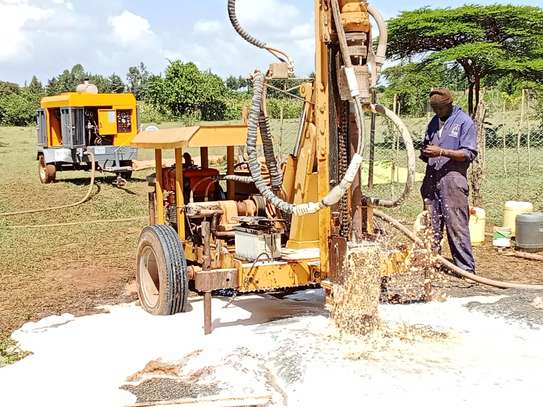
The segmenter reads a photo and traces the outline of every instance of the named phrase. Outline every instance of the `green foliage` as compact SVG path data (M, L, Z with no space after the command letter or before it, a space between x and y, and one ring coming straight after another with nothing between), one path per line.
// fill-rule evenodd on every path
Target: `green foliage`
M296 119L300 117L302 113L303 107L303 102L299 100L293 99L273 98L268 100L268 113L271 119L279 119L281 116L281 111L282 109L283 119Z
M0 368L14 363L22 359L30 354L30 352L26 352L21 350L13 340L0 337Z
M107 92L110 93L121 93L125 92L125 85L122 80L118 75L114 74L112 74L108 79Z
M167 121L171 120L171 117L161 112L152 105L152 104L144 102L139 102L140 122L147 124L151 123L160 124Z
M470 87L470 114L475 107L472 96L474 91L477 100L481 79L489 75L510 75L516 78L527 79L543 83L543 9L529 6L493 5L489 6L467 5L459 8L434 9L426 8L403 12L400 16L389 21L389 27L391 40L389 44L389 56L395 58L420 58L424 64L436 67L446 63L455 62L462 66Z
M125 86L121 78L117 74L112 74L109 78L101 75L87 73L81 64L77 64L70 70L66 69L59 75L49 80L46 89L46 93L50 96L68 92L74 92L77 86L82 83L87 79L96 86L101 93L121 93L125 91Z
M20 92L20 88L18 84L13 83L0 81L0 97L11 94L17 94Z
M250 85L250 81L247 79L240 76L239 77L229 76L225 81L226 88L232 91L245 91L249 89Z
M460 69L455 66L450 67L443 65L433 67L429 67L423 64L409 63L405 65L397 65L386 69L383 74L389 84L384 90L381 98L381 102L388 106L393 106L395 96L396 98L397 108L402 115L422 116L427 112L428 98L430 92L433 88L440 87L446 87L454 91L460 91L464 89L466 82Z
M208 71L200 71L195 64L178 61L172 61L166 70L164 77L155 75L150 78L147 89L147 100L163 113L170 113L176 117L188 116L201 118L203 120L222 120L224 116L225 104L224 99L227 93L226 86L220 77Z
M238 120L242 117L243 109L249 107L251 103L251 96L246 93L232 92L227 93L223 100L224 106L224 120Z
M129 68L126 78L127 80L127 86L128 92L133 93L138 101L144 100L146 95L146 91L150 76L151 76L147 68L142 61L138 66L134 66Z
M25 126L35 122L36 112L37 106L36 102L30 94L26 90L19 93L14 93L6 95L0 98L0 125L19 126Z

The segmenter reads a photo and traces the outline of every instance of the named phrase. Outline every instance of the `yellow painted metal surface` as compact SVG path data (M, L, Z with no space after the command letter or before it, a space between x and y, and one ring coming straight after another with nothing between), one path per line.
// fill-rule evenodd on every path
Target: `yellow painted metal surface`
M162 171L158 170L156 172L156 182L155 186L156 198L156 212L157 218L156 223L160 225L165 224L164 209L164 194L163 175ZM157 149L155 152L155 158L156 168L161 169L162 167L162 150Z
M175 150L176 172L176 211L177 221L178 235L181 241L185 241L185 223L184 208L183 179L183 150L179 148Z
M69 93L64 93L59 95L46 97L41 100L41 106L43 109L60 107L95 107L112 108L125 109L134 108L136 105L136 100L133 94L128 93L120 94L112 94L102 93L96 94L71 92Z
M138 134L132 142L132 146L139 148L159 149L166 149L200 147L242 146L246 144L247 134L247 125L243 124L237 124L235 125L199 126L164 129L156 131L145 131ZM258 142L261 142L259 138Z
M98 123L99 131L100 135L115 135L117 132L117 122L116 111L111 109L99 109L98 112Z
M318 191L319 199L324 198L330 190L329 181L329 91L328 87L329 67L328 47L325 41L327 38L324 27L330 17L327 2L315 1L316 47L315 94L314 100L315 104L315 114L314 120L317 131L317 153L318 175ZM331 210L328 208L320 211L319 216L320 256L321 272L326 276L329 272L329 239L331 231Z
M104 111L109 110L129 110L132 124L132 128L130 132L124 133L117 133L116 118L113 122L102 117L103 131L101 135L114 136L113 141L113 145L118 146L128 146L138 131L137 103L134 95L129 93L117 94L100 93L98 94L70 92L58 95L46 97L41 100L41 107L46 113L47 133L48 147L55 147L62 146L62 141L60 121L60 108L74 107L75 108L93 108Z
M320 276L317 269L311 264L311 261L302 261L298 262L276 262L259 265L252 267L251 263L242 265L238 267L240 287L238 291L245 292L249 292L274 289L275 288L285 288L305 286L320 283Z

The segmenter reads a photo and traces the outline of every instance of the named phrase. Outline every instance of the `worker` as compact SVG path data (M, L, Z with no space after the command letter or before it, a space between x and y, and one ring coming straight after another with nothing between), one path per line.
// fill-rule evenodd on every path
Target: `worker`
M435 89L430 94L430 104L435 114L428 126L420 158L427 163L426 173L421 190L422 198L431 211L434 237L434 249L440 253L444 227L446 227L450 250L455 264L462 269L471 273L475 273L475 264L470 237L469 226L469 213L467 172L471 162L477 157L477 142L475 125L471 118L457 106L453 104L453 98L451 92L447 89Z
M183 161L184 159L183 166L185 169L190 168L194 166L194 164L191 155L187 152L186 151L183 155Z

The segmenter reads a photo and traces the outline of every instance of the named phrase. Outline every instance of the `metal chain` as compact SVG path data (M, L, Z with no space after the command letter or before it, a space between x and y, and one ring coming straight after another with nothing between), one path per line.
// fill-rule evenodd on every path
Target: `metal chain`
M344 177L349 165L348 154L348 146L347 142L349 133L349 102L342 102L340 115L338 137L339 138L338 143L339 161L338 166L339 176L340 180ZM349 212L348 197L346 193L341 199L339 204L341 225L340 230L341 236L348 237L350 233L352 220Z

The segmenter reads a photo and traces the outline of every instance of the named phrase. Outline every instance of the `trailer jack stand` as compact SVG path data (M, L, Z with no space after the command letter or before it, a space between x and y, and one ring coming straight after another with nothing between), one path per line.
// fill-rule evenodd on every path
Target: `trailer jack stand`
M212 293L210 292L205 292L204 295L204 331L205 335L208 335L212 333Z

